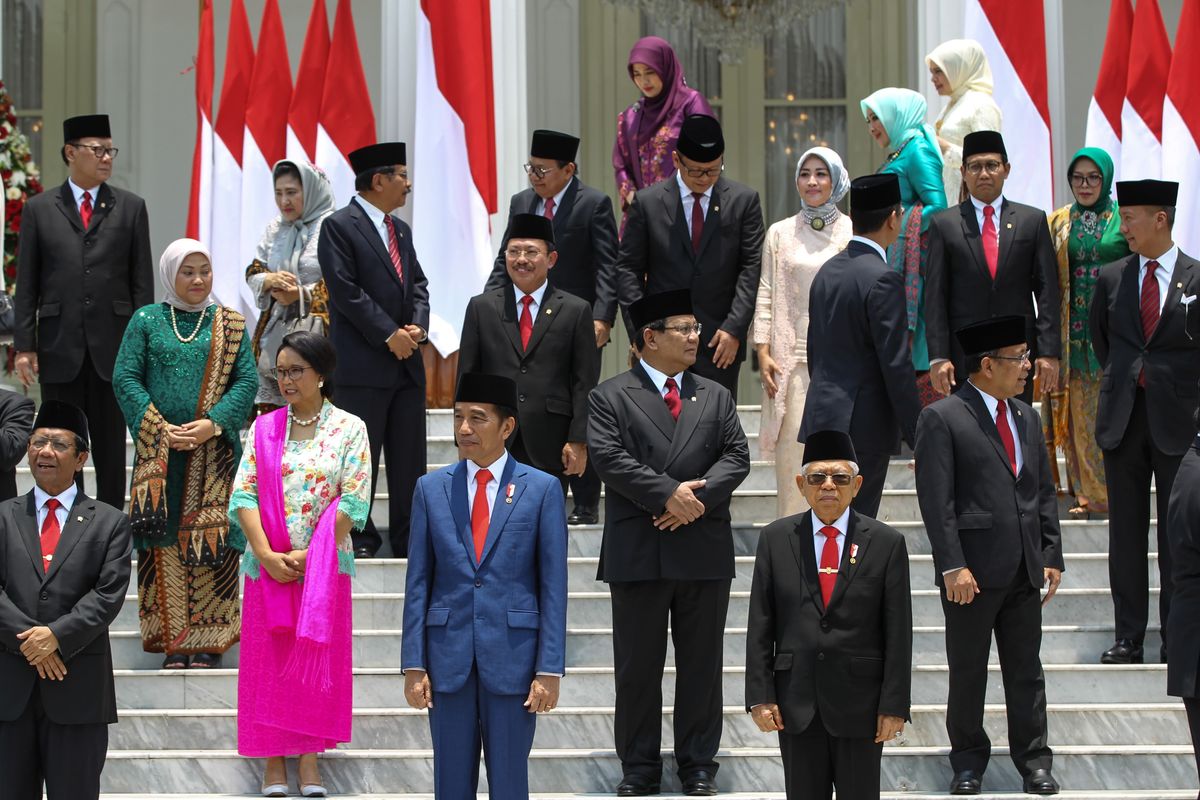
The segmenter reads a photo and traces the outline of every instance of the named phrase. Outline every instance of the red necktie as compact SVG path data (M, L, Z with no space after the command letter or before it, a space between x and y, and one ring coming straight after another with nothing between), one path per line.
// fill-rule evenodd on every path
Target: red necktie
M79 211L82 223L85 230L90 226L90 221L92 217L93 208L90 193L86 191L83 193Z
M828 607L836 582L839 565L839 555L837 543L838 529L832 526L824 526L819 530L826 538L822 551L818 578L824 605Z
M1007 454L1010 466L1015 476L1017 473L1017 462L1015 442L1008 422L1006 401L1002 400L997 405L996 423L999 436Z
M692 212L691 227L692 245L694 253L698 254L704 225L704 214L701 202L704 195L693 191L692 195L694 200Z
M982 231L982 243L986 261L990 275L994 280L996 276L998 263L998 239L994 219L994 208L990 205L983 207L984 221Z
M665 383L666 392L664 399L670 413L675 421L678 421L682 406L680 395L678 390L678 386L674 378L668 378Z
M554 217L554 212L555 202L553 198L545 200L545 206L543 216L552 221Z
M1140 297L1140 313L1144 338L1144 342L1149 342L1157 326L1160 315L1159 297L1160 298L1158 279L1154 276L1159 265L1158 261L1151 260L1146 263L1146 274L1143 280ZM1144 388L1145 384L1144 367L1138 376L1138 385Z
M490 515L486 490L487 483L492 479L492 475L488 469L481 469L476 474L477 487L472 507L471 520L474 544L477 563L481 560L487 535L490 519Z
M532 334L533 322L531 311L531 305L534 298L530 295L525 295L520 299L523 306L519 322L520 335L523 349L527 349Z
M388 251L397 274L403 283L403 270L398 246L398 242L394 220L388 215L385 219L386 226L388 230Z
M55 510L62 505L56 498L50 498L45 505L47 513L41 529L41 543L44 571L48 572L51 565L52 559L60 537L60 526Z

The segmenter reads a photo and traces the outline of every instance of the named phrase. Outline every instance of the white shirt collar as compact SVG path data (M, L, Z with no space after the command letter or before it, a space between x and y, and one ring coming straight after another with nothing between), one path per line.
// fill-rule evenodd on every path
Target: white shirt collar
M544 281L540 287L529 294L533 299L533 303L531 307L531 314L536 312L542 304L543 298L548 286L548 281ZM517 310L519 315L522 307L522 299L525 295L524 291L517 289L514 284L514 289L516 297Z
M485 467L492 473L492 480L488 483L499 481L504 471L509 456L506 449L501 452L495 461ZM484 468L471 459L466 459L467 471L467 484L469 492L473 492L476 480L476 476L479 471Z
M68 488L59 494L55 496L50 495L35 484L34 489L35 507L35 511L40 512L42 511L47 501L53 497L57 499L64 510L68 511L72 508L78 492L77 484L72 482Z
M72 191L75 203L77 208L81 205L84 192L87 191L94 203L97 197L100 186L88 190L83 189L76 184L68 177L68 183Z
M989 204L986 204L976 198L972 195L969 195L971 203L975 209L977 217L983 218L985 206L990 205L994 210L994 219L998 220L1001 212L1003 200L1003 195L999 196Z
M664 387L669 376L675 379L678 389L682 392L682 379L683 371L678 372L674 376L670 376L654 368L644 358L640 360L640 364L656 387L661 395L665 391Z
M1165 275L1168 280L1173 273L1177 260L1179 252L1179 248L1177 244L1173 244L1171 248L1157 258L1151 259L1145 256L1139 254L1139 269L1144 271L1148 261L1153 260L1157 262L1159 266L1157 274Z
M979 392L993 420L995 419L999 403L999 399L992 396L968 379L968 383Z
M675 175L680 193L682 198L690 198L694 191L686 185L683 180L680 171L677 169ZM703 198L710 199L713 186L715 186L715 182L711 185L702 194Z
M837 520L831 524L839 531L839 537L843 537L847 534L850 508L849 505ZM825 523L821 521L814 511L810 511L814 536L823 541L825 537L820 528L825 527Z
M360 195L356 194L353 198L366 213L376 228L382 228L386 215L383 211Z
M556 217L561 206L562 199L575 179L574 175L553 198L554 205L553 210ZM544 215L546 200L539 196L538 207Z
M886 251L876 242L868 238L857 235L852 235L851 240L867 245L873 248L884 261L887 261Z

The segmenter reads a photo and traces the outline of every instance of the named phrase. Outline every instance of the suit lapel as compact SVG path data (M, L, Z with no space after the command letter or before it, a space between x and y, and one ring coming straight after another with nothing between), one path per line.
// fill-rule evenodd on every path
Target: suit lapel
M13 513L20 536L31 561L39 576L43 576L44 572L39 530L37 526L34 494L32 490L27 495L26 503L18 510L15 506Z
M648 375L639 363L630 370L636 381L635 385L626 385L624 388L634 405L645 414L668 440L673 440L677 423L672 418L660 393L656 388Z
M59 192L56 198L56 205L59 210L75 229L78 233L85 231L75 202L73 193L68 181L65 181L61 184Z
M1016 212L1014 206L1004 198L1001 207L1001 211L997 220L999 237L998 246L997 280L1006 269L1013 240L1016 232L1015 223Z
M955 396L962 398L974 416L980 428L991 443L997 455L1002 461L1008 474L1012 476L1012 471L1008 456L1000 439L995 421L978 389L969 385L958 392Z
M975 209L973 204L969 199L960 204L961 223L965 243L973 258L977 267L990 282L991 278L982 246L982 240Z
M662 182L663 188L663 201L667 211L667 216L673 237L682 249L688 259L693 261L696 257L691 246L690 220L686 216L678 183L673 179L668 179Z
M539 195L531 188L527 190L528 194L528 208L522 213L537 214L537 207L541 199Z
M1118 289L1118 305L1122 307L1128 318L1127 324L1132 325L1131 330L1136 331L1139 339L1145 343L1144 334L1140 313L1140 288L1138 284L1138 274L1140 267L1140 258L1135 254L1130 257L1123 271Z
M1190 287L1194 269L1194 263L1186 260L1181 251L1177 257L1176 265L1168 284L1168 291L1159 322L1150 338L1153 340L1158 337L1160 331L1165 328L1168 317L1180 312L1181 300L1186 290Z
M834 607L848 589L850 584L857 574L860 565L865 556L871 540L870 528L859 525L857 516L852 509L849 516L846 535L839 564L839 571L831 597L829 607Z
M455 468L451 473L445 485L445 489L451 510L454 524L464 548L465 555L473 568L477 567L475 557L473 535L469 511L467 492L467 469L465 460L460 460Z
M719 179L714 185L710 195L708 212L705 216L704 225L699 250L694 257L698 260L702 257L714 236L719 232L721 223L720 210L720 197L723 179Z
M354 222L360 234L365 238L369 245L375 252L386 270L403 291L403 285L395 270L390 254L384 246L379 232L375 227L370 218L356 200L352 200Z
M664 469L670 465L693 435L698 424L705 416L709 393L697 384L695 377L689 371L684 371L682 376L681 397L681 410L679 419L675 422L671 446L664 464ZM665 401L661 404L666 407Z
M556 314L560 316L563 300L562 294L551 286L547 286L546 290L543 294L543 301L539 307L538 313L535 319L528 347L524 352L528 355L533 352L546 334L547 330L554 324Z
M44 582L52 580L59 570L62 563L68 558L90 523L94 515L95 507L94 502L80 492L68 513L65 525L61 531L60 538Z
M579 179L573 176L561 200L561 204L555 208L552 223L555 234L556 240L562 241L568 223L569 217L578 196Z
M1037 458L1033 448L1032 438L1029 434L1030 421L1017 403L1011 401L1009 405L1017 431L1022 454L1022 471L1029 469L1033 458Z
M819 612L824 615L825 607L819 589L819 584L815 554L813 544L812 515L811 511L804 514L801 522L797 523L794 530L794 535L789 539L807 594Z
M488 531L482 555L479 562L480 569L486 563L508 520L515 505L519 500L525 488L525 481L519 479L524 477L524 467L514 481L517 461L510 453L499 481L496 498L491 511ZM507 493L509 484L514 486L512 498L508 497Z
M519 321L516 311L515 289L511 281L506 283L503 290L496 295L494 302L498 304L497 311L501 322L501 326L519 360L524 357L525 351L520 340Z

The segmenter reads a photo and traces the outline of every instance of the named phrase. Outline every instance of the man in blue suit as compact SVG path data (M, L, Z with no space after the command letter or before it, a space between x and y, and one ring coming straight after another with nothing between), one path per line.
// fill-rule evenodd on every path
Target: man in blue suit
M517 386L510 378L469 372L460 377L455 400L455 430L460 462L419 478L413 497L401 660L407 702L416 709L429 708L433 744L435 793L439 800L472 800L476 797L481 744L487 764L490 796L496 800L528 798L527 759L533 743L536 715L557 706L560 680L565 668L567 577L567 529L563 493L557 478L515 461L504 447L516 428Z

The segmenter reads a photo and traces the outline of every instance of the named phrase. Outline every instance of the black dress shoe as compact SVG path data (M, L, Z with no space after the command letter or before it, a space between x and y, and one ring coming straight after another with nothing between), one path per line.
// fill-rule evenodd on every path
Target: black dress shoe
M598 511L596 506L586 506L576 505L567 519L568 525L593 525L598 524Z
M971 770L966 770L955 773L949 787L949 793L953 795L978 795L981 791L981 775Z
M1113 646L1103 653L1100 660L1102 664L1142 664L1145 657L1142 644L1129 639L1118 639Z
M359 546L354 548L354 555L356 559L372 559L375 555L376 550L368 546Z
M1059 793L1060 789L1059 785L1052 775L1049 769L1036 769L1023 779L1023 791L1028 794L1051 795Z
M702 770L691 774L682 781L684 795L692 796L710 796L718 794L718 790L714 775L706 771Z
M655 795L659 793L660 789L659 783L653 782L648 778L635 775L630 775L622 778L621 783L617 785L616 793L618 797L626 797Z

